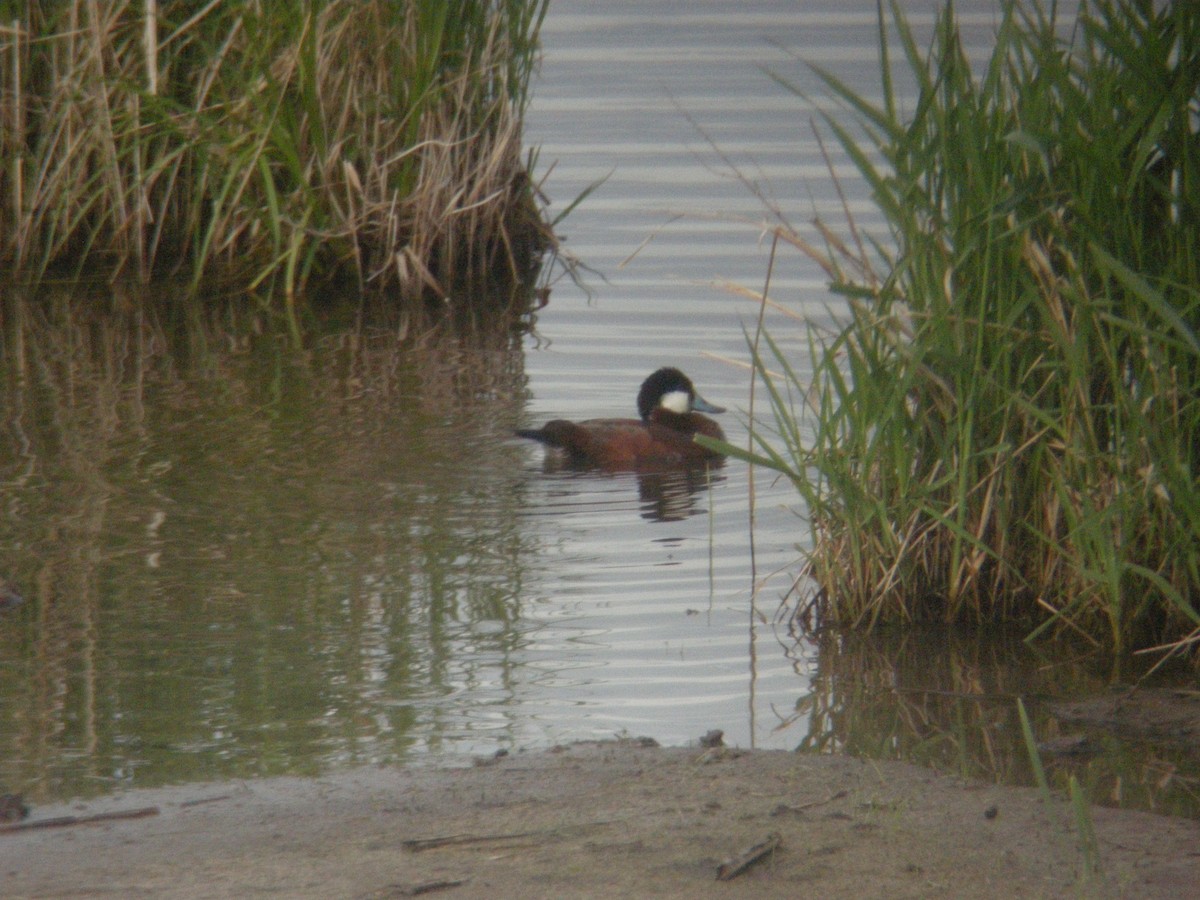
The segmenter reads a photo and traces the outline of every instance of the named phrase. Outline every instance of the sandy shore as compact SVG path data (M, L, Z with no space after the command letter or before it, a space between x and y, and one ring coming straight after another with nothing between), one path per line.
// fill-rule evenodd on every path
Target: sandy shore
M1200 885L1200 824L1148 814L1094 809L1097 874L1090 876L1066 802L1046 807L1034 790L968 783L909 765L763 751L663 749L631 742L574 745L552 752L511 755L470 769L359 769L315 779L284 778L133 791L93 801L36 809L28 822L66 816L81 818L142 811L141 818L112 819L0 833L0 893L5 897L135 896L213 898L253 896L380 898L431 894L453 898L648 897L1183 897ZM778 848L727 881L716 880L719 867L750 847L778 841Z

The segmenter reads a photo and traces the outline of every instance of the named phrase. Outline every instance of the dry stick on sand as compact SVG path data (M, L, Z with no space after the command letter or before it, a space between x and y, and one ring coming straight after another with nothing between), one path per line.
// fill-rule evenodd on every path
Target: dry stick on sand
M464 833L434 837L402 840L401 845L404 849L416 853L448 846L457 846L560 836L568 832L598 828L626 821L629 817L624 817L573 824L565 824L561 826L531 831L478 834Z
M773 853L781 845L781 837L779 833L771 833L765 840L752 846L736 856L725 861L718 866L716 879L722 881L731 880L746 871L751 865Z
M443 890L451 889L466 884L469 879L445 879L405 885L387 885L385 896L418 896Z
M472 844L525 839L542 835L547 832L532 831L480 835L472 834L461 834L422 839L411 839L400 842L403 848L412 852L419 852L449 846L459 846Z
M66 816L47 819L19 822L0 826L0 834L36 829L62 827L96 823L106 821L142 818L159 814L159 808L154 806L129 810L108 812L85 816Z

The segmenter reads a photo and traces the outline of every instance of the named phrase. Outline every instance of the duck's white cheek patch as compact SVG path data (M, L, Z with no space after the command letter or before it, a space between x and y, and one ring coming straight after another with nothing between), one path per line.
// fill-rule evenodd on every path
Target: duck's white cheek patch
M663 395L660 401L659 405L671 412L682 415L689 413L691 406L691 400L687 391L672 391Z

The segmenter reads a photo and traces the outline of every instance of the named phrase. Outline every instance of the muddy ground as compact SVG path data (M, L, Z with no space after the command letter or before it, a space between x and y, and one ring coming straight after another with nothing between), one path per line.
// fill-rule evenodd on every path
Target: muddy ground
M517 754L468 769L362 769L314 779L284 778L133 791L95 801L36 809L26 822L144 810L145 816L0 833L0 895L7 897L187 897L389 898L424 894L449 898L670 897L1194 897L1200 878L1200 823L1139 813L1094 808L1097 874L1090 876L1067 803L1044 806L1035 790L968 783L905 764L763 751L664 749L627 741L574 745L551 752ZM778 848L728 881L716 880L721 863L777 835Z

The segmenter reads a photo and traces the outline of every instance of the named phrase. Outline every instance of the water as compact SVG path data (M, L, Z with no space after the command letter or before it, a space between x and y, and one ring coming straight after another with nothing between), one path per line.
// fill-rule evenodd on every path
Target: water
M722 422L732 442L745 443L749 399L746 336L759 311L726 283L760 289L767 269L764 199L797 224L817 215L836 226L845 215L812 128L813 108L766 76L768 69L819 99L819 84L799 60L815 60L868 91L876 58L874 3L743 3L734 8L656 3L555 3L545 25L546 58L528 119L527 138L555 168L544 185L559 210L596 179L608 179L563 224L568 248L594 269L590 297L560 279L528 340L399 349L392 335L329 333L300 351L250 326L182 333L128 313L50 327L33 308L6 297L0 528L1 575L17 581L29 602L0 616L0 786L37 800L206 778L307 772L365 763L464 764L475 754L627 733L679 745L718 727L732 745L902 754L984 776L1027 777L1012 698L1028 695L1039 725L1055 725L1037 696L1101 690L1105 678L1084 665L1055 666L1008 643L1001 650L935 635L863 646L797 639L779 612L792 587L807 526L789 487L731 462L707 480L576 473L544 465L540 448L511 438L512 428L553 418L631 415L639 381L663 363L683 367L708 399L731 409ZM836 314L818 268L786 253L773 273L773 295L816 323ZM845 160L831 155L860 226L880 224ZM804 329L774 312L767 322L804 372ZM958 4L980 49L997 15L992 3ZM1121 777L1102 765L1091 771L1099 795ZM911 5L916 24L927 29L933 3ZM1187 756L1170 750L1156 760L1181 769Z

